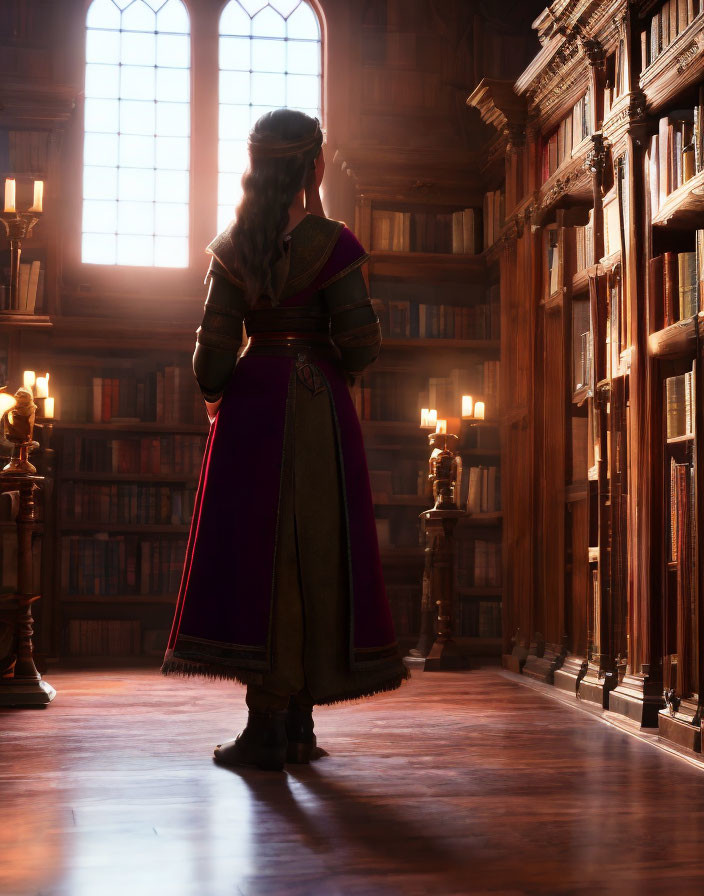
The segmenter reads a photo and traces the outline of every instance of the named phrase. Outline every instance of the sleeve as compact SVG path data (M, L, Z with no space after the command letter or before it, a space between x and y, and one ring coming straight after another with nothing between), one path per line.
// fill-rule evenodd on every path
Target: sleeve
M378 318L372 305L361 269L359 265L324 288L323 294L331 319L331 339L340 352L343 367L352 379L358 375L369 365L377 359L381 345L381 331Z
M231 376L237 361L237 353L242 343L243 321L248 307L242 291L226 277L226 273L218 261L213 259L205 279L208 288L202 321L196 332L196 344L193 356L193 371L204 398L211 403L220 398Z

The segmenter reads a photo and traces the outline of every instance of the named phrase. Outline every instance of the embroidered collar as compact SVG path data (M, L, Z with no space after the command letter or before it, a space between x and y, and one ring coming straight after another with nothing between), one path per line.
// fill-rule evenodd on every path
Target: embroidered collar
M344 223L309 213L284 237L285 247L284 255L277 263L273 271L274 287L279 302L307 287L316 277L330 256L344 227ZM242 289L244 284L237 274L234 264L234 247L232 239L232 224L209 244L206 251L217 259L231 281Z

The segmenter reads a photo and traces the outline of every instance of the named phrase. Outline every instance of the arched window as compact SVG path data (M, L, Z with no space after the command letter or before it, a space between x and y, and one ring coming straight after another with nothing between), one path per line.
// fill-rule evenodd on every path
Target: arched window
M83 188L82 261L87 263L175 267L188 266L190 125L190 55L189 18L182 0L93 0L88 10L86 26L85 121Z
M218 231L222 230L231 219L241 194L241 177L247 165L247 135L254 122L264 113L272 108L291 107L321 118L321 37L319 21L309 4L303 0L229 0L221 15L219 60L220 72Z

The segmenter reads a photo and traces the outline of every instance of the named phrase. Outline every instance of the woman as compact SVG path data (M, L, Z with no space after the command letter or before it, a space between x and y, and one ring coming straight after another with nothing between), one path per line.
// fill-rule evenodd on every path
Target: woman
M313 731L312 707L396 689L407 675L397 647L381 570L372 501L361 430L348 386L379 355L380 330L360 268L369 257L344 223L325 218L319 196L324 166L320 122L300 112L280 108L259 118L249 137L250 165L242 180L244 194L235 221L207 247L213 258L206 278L208 292L193 361L211 423L203 461L176 612L162 672L232 678L247 685L248 723L239 737L216 748L215 759L223 764L282 769L284 762L306 762L320 754ZM250 341L237 362L243 321Z

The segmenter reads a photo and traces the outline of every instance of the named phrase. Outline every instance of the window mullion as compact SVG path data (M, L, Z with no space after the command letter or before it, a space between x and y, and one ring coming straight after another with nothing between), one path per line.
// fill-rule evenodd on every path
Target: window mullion
M216 234L218 147L218 15L221 2L192 3L192 92L191 115L192 127L191 150L191 212L192 232L190 255L191 266L195 268L206 267L204 249Z

